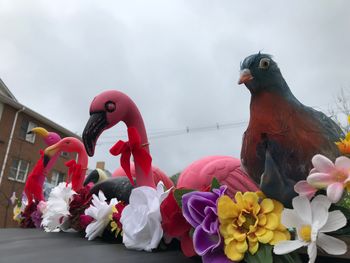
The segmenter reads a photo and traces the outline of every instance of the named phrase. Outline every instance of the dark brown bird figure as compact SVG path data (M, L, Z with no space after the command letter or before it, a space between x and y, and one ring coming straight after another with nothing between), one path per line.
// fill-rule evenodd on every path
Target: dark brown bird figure
M248 127L244 134L241 152L242 164L248 173L260 186L262 191L268 196L279 200L288 205L296 194L293 189L295 183L306 178L312 166L311 160L314 155L320 153L333 160L340 154L334 142L345 136L342 130L326 115L302 104L292 93L282 75L275 61L273 61L270 55L257 53L248 57L242 62L239 84L245 84L251 94L250 111L250 119Z

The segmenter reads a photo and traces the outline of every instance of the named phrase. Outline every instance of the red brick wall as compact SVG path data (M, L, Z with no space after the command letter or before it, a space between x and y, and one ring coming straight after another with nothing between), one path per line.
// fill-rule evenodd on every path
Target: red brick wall
M9 203L8 199L15 190L16 196L20 198L22 195L24 183L15 181L8 178L13 159L19 159L29 161L29 172L30 172L40 156L39 153L40 149L44 149L46 147L40 136L36 136L34 143L28 142L19 137L19 133L22 121L24 118L50 131L53 131L57 133L62 137L66 137L67 135L61 133L22 112L19 112L17 121L10 150L6 164L5 170L0 187L0 228L7 227L17 227L16 223L12 220L13 212L13 206ZM0 122L0 170L3 164L5 153L8 143L16 111L15 109L7 105L5 105ZM67 160L75 158L75 155L70 154L69 158L59 157L58 160L53 169L67 174L67 169L64 164ZM48 176L48 181L51 181L52 170Z

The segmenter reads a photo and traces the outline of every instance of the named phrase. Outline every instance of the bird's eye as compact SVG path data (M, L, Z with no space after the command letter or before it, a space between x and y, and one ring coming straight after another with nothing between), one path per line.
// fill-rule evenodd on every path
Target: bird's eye
M70 141L66 141L66 144L70 144Z
M110 101L109 101L105 103L105 109L107 112L111 112L115 111L116 106L114 102Z
M259 68L263 69L267 69L269 67L270 63L270 59L268 58L262 58L259 63Z

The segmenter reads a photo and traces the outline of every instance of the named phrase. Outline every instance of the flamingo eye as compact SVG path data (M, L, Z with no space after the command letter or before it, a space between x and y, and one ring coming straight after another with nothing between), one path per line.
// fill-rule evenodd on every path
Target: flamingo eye
M110 101L109 101L105 103L105 109L107 112L111 112L115 111L116 106L114 102Z

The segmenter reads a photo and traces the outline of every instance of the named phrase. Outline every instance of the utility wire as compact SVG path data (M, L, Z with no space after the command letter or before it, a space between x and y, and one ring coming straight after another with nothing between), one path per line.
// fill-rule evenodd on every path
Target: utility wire
M218 130L232 129L243 126L248 124L248 121L238 121L234 122L226 123L221 124L217 123L213 125L194 127L187 126L187 127L180 129L155 129L147 134L150 139L157 139L178 136L191 133L202 132L206 132ZM117 139L122 139L127 138L127 133L118 133L114 135L102 135L100 141L96 143L99 145L115 143ZM329 106L336 104L334 103L328 104L313 106L311 107L323 111L322 107L326 106L331 107ZM336 114L343 112L341 110L337 110L332 112ZM116 139L114 140L107 140L109 139Z
M182 129L165 130L161 132L152 132L148 134L149 139L157 139L161 138L177 136L187 134L201 132L207 132L211 131L220 130L231 129L247 125L248 121L241 121L239 122L224 123L222 124L217 123L214 125L204 126L198 127L194 127L192 128L188 126ZM114 136L108 136L102 137L104 138L98 142L97 141L97 145L100 145L114 143L117 141L115 139L114 141L108 140L104 141L105 138L113 138L117 139L122 138L127 138L126 134L117 134Z

